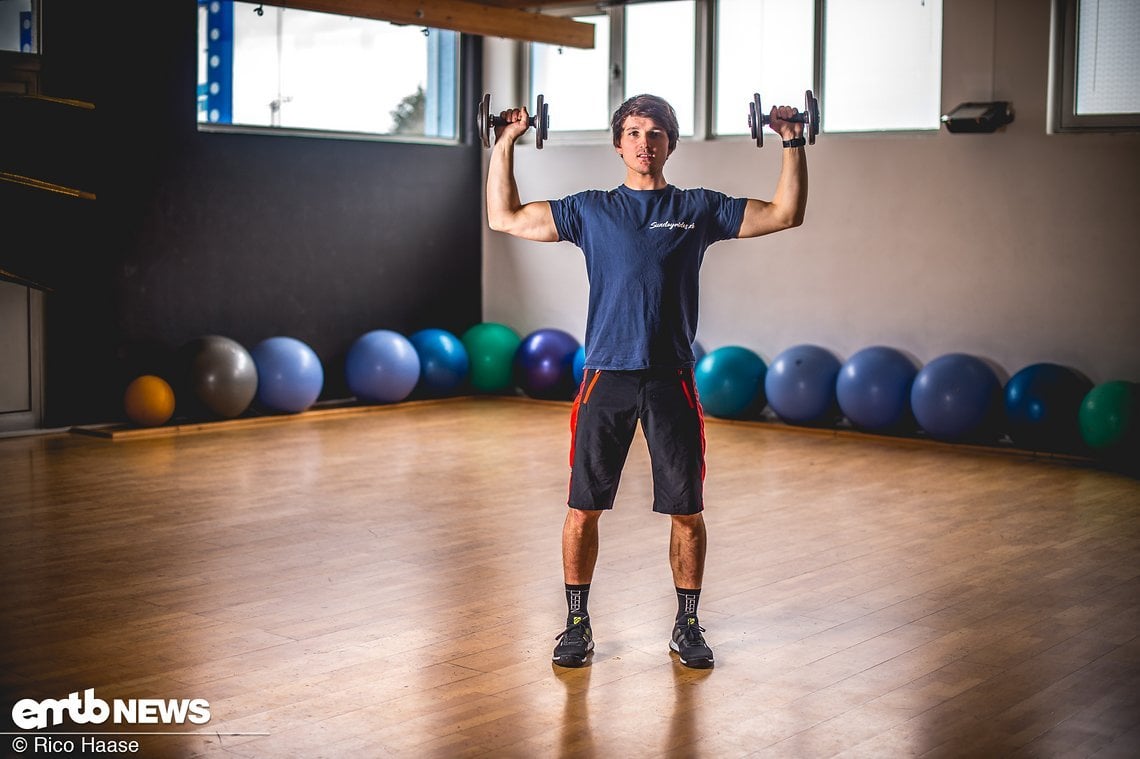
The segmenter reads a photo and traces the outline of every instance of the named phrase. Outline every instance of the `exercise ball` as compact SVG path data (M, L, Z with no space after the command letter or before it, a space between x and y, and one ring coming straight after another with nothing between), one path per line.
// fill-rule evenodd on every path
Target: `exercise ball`
M1130 447L1135 448L1140 442L1140 384L1119 380L1115 380L1099 384L1092 388L1082 400L1078 413L1078 423L1082 440L1097 453L1116 453Z
M493 322L484 322L471 327L462 335L461 340L467 351L469 362L469 380L472 387L483 392L503 392L513 388L513 359L521 341L520 336L512 329L502 324Z
M917 372L911 391L911 405L917 424L932 437L948 440L960 439L985 430L993 422L995 412L1000 406L1001 385L994 371L982 360L969 354L952 353L940 356L929 362Z
M836 415L836 382L841 366L839 359L827 349L815 345L805 344L791 347L783 351L773 361L764 380L768 405L783 421L793 424L811 425L830 421L829 417Z
M522 339L516 351L514 359L514 377L516 386L531 398L547 400L571 400L575 394L578 384L572 374L574 356L580 346L576 338L561 329L545 328L534 331Z
M384 403L403 401L413 391L420 377L420 362L414 347L408 339L401 334L392 330L380 329L362 334L350 347L345 360L345 377L349 389L359 401Z
M451 332L441 329L432 328L418 331L409 337L420 361L420 378L417 386L417 390L431 396L442 396L451 393L461 386L466 379L469 371L469 360L467 351L460 339Z
M713 416L724 418L737 418L746 415L750 411L760 411L764 406L763 393L764 380L767 368L762 358L751 349L730 344L706 353L696 365L694 372L694 380L703 410Z
M844 416L855 426L869 431L883 431L899 426L909 414L911 387L917 371L914 362L900 351L887 346L872 346L857 351L841 367L836 383L837 402Z
M308 344L296 338L285 336L276 336L260 341L250 352L257 369L258 381L256 396L257 403L270 410L292 413L302 412L310 408L320 395L324 382L324 371L320 359Z
M1092 388L1092 383L1073 369L1053 363L1036 363L1020 369L1007 382L1004 389L1004 404L1010 437L1017 446L1038 449L1070 449L1078 447L1081 441L1078 420L1079 412L1083 399Z
M206 335L193 340L184 348L187 361L187 384L190 393L208 412L222 418L234 418L245 412L253 401L257 391L258 379L256 366L249 352L238 342L230 338L217 335Z
M172 387L163 379L155 375L143 375L136 378L129 383L124 394L124 408L127 418L136 425L147 427L159 426L165 423L172 417L175 407L175 397Z
M572 374L574 381L580 383L584 377L585 365L585 347L581 345L575 353L572 365Z

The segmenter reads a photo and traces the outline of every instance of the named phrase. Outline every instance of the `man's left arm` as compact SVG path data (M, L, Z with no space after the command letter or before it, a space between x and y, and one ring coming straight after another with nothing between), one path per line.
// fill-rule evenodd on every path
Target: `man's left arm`
M782 165L775 192L771 201L748 198L738 238L755 237L802 225L805 217L808 187L808 178L805 147L783 148ZM803 124L784 120L797 113L793 107L782 106L771 109L770 125L785 141L802 137Z

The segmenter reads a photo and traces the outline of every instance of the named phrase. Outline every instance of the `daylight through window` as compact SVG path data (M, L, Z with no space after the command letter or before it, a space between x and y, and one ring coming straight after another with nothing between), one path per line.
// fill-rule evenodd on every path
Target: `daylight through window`
M228 0L199 0L198 122L205 128L231 126L323 131L452 139L456 137L456 90L459 34L447 31Z

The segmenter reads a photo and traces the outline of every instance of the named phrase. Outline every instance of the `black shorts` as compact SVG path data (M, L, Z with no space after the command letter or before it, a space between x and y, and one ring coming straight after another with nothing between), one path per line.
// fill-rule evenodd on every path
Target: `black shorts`
M648 446L652 467L654 512L675 515L691 515L703 511L703 484L705 472L705 441L703 416L690 369L652 369L633 371L610 371L587 369L571 413L570 477L568 506L578 509L597 510L612 508L627 455L639 420Z

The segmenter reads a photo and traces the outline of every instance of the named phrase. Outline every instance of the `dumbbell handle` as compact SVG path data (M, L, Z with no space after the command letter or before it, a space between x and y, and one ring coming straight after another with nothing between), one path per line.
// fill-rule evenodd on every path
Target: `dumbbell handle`
M489 114L488 119L488 124L493 128L504 127L511 123L513 123L497 115ZM539 115L535 114L528 117L526 123L528 127L535 127L538 123Z
M809 123L809 116L806 114L801 112L781 120L788 122L799 123L805 124ZM772 120L769 114L761 114L761 125L770 125Z

